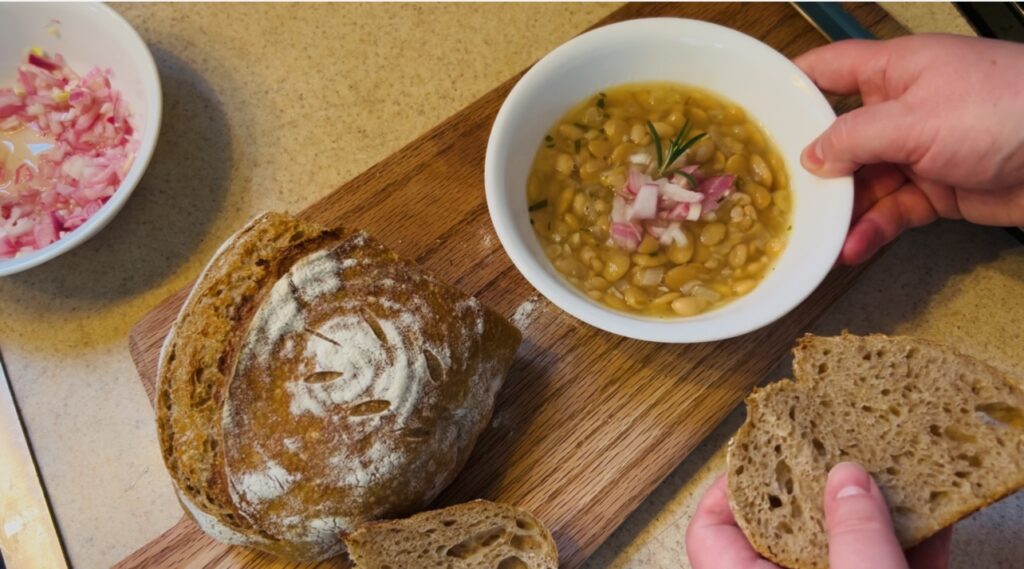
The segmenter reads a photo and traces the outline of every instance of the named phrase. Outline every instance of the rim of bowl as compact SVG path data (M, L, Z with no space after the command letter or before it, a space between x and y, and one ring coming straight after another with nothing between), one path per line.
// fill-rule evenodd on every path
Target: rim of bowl
M827 262L805 267L798 289L781 302L765 307L754 317L737 317L730 314L728 319L721 318L729 304L692 317L658 318L624 313L590 300L564 279L548 274L549 259L537 259L518 237L512 214L502 203L502 195L509 190L505 185L510 133L516 126L512 122L513 109L528 92L536 89L546 75L594 43L612 39L614 35L632 34L636 37L653 27L676 27L680 32L691 33L696 29L703 35L712 35L735 42L787 67L801 83L797 86L807 94L811 111L835 118L834 111L818 88L792 61L760 40L731 28L700 20L677 18L644 18L611 24L580 34L552 50L529 69L512 88L502 105L492 126L485 157L485 191L489 214L503 248L518 270L537 291L566 313L592 326L617 335L641 340L677 344L715 341L739 336L771 324L797 307L817 288L831 270L841 250L853 205L853 180L851 176L828 180L842 185L834 197L842 219L834 231L822 236L816 248Z
M162 115L162 86L156 64L151 52L145 42L131 24L117 12L105 4L97 3L81 8L98 10L111 19L111 25L125 33L129 42L136 44L135 49L139 49L144 64L139 71L142 83L154 85L153 90L145 94L147 109L147 123L152 122L152 128L147 128L131 167L118 188L107 202L79 228L43 248L21 257L0 260L0 277L12 275L38 266L76 247L91 238L106 226L124 206L145 172L153 155L161 127Z

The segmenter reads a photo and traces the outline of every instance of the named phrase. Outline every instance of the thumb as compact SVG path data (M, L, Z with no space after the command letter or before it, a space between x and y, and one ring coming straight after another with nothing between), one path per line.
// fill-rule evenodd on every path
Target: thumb
M851 39L843 40L815 48L794 59L794 63L803 70L822 91L835 94L848 95L860 93L863 98L862 85L875 77L884 77L889 60L892 43L888 41ZM881 87L885 83L874 81ZM871 99L870 92L867 99Z
M907 569L908 565L894 532L892 523L886 503L878 487L867 472L858 465L851 463L839 463L829 473L825 491L824 506L829 543L829 560L831 569Z
M922 129L914 125L912 115L903 103L898 100L893 100L862 107L840 116L816 140L806 147L801 157L802 165L809 171L820 176L833 177L849 175L863 165L880 163L911 164L920 158L923 143L917 135Z

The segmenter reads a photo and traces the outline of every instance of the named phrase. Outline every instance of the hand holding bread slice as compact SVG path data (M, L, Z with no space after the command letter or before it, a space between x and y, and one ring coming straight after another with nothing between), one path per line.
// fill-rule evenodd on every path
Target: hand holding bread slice
M755 391L748 400L748 418L729 445L728 488L733 514L752 545L764 557L790 569L816 569L828 567L828 547L821 501L827 474L834 464L847 461L862 464L877 482L889 506L899 543L907 549L970 513L1024 487L1024 392L1018 382L988 365L933 342L913 338L880 336L857 337L847 334L837 338L804 337L794 352L795 381L785 380Z

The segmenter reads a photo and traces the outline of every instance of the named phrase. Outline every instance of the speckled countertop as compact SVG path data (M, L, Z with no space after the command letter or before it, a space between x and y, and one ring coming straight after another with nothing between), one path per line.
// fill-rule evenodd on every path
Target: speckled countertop
M0 280L0 342L74 566L89 569L109 566L170 527L182 515L158 454L152 412L128 355L126 338L131 325L157 302L189 281L224 238L255 213L268 209L300 209L394 151L618 6L614 4L584 5L142 5L122 4L114 6L141 32L157 59L164 87L165 117L157 152L143 182L121 214L101 234L72 253L21 275ZM1024 377L1024 249L1002 231L944 222L912 233L896 244L816 326L815 331L914 333L951 342ZM738 410L639 508L589 562L590 567L687 567L682 534L697 497L723 463L722 446L743 418ZM1017 495L959 525L954 544L956 567L1020 567L1024 546L1018 530L1024 522L1024 495ZM970 32L947 5L891 6L892 11L910 30ZM786 374L782 364L772 378Z

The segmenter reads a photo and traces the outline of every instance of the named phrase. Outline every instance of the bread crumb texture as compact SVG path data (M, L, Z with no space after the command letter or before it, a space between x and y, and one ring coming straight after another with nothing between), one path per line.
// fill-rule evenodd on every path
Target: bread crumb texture
M407 519L367 524L346 538L350 555L357 569L554 569L558 566L557 548L549 531L530 513L510 505L478 500L473 502L418 514Z
M794 381L784 380L755 391L748 400L747 419L731 442L728 457L729 496L737 521L756 549L767 558L792 569L815 569L828 567L822 496L828 471L838 462L851 461L863 465L878 483L890 507L898 539L906 549L966 515L1024 487L1024 393L1019 382L988 365L936 343L913 338L876 335L859 337L847 334L840 337L805 337L794 350Z

